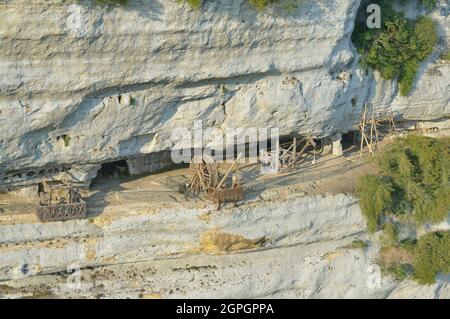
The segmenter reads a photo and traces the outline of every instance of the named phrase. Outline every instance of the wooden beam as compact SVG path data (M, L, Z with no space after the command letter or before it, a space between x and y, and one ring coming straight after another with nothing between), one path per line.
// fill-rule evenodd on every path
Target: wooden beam
M235 161L232 165L228 170L220 182L217 186L216 189L219 189L225 181L228 176L233 170L238 163L238 162L242 156L242 152L241 154L240 152Z
M360 150L360 157L362 157L363 150L364 144L365 128L365 124L367 108L367 103L365 103L363 115L362 119L360 122L361 139Z

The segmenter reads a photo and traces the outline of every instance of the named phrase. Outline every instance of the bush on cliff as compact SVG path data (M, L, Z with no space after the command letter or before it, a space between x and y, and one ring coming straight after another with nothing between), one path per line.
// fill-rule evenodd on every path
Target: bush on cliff
M421 62L427 58L432 52L434 47L437 42L437 28L435 23L430 17L421 17L416 20L409 20L405 18L404 14L394 10L391 2L386 0L370 1L377 4L382 8L382 23L380 29L369 29L366 22L367 14L365 5L360 9L352 38L361 56L361 61L364 66L370 67L378 71L382 77L387 80L398 79L399 84L400 94L404 96L410 92L413 86L417 72ZM423 4L432 7L435 3L432 1L424 1Z
M446 274L450 272L450 231L439 231L429 233L424 235L417 240L407 240L390 245L381 247L378 259L378 263L383 273L392 275L395 279L401 281L412 275L412 276L419 284L431 284L435 283L437 274Z
M380 225L380 217L384 214L400 216L405 220L412 221L419 225L429 222L437 223L443 221L448 215L450 208L450 184L449 180L450 168L450 138L435 139L422 136L411 135L404 138L397 138L395 142L383 149L376 155L375 159L382 172L382 176L366 175L361 178L357 190L363 213L368 218L368 227L371 232L376 231Z
M388 273L398 280L402 280L411 275L421 284L430 284L435 282L437 274L450 272L450 232L435 232L423 236L417 240L413 238L406 240L399 241L398 226L405 222L412 222L419 226L428 222L437 223L446 219L450 210L450 138L443 138L437 139L416 135L410 135L404 138L398 138L391 144L383 148L374 158L381 171L380 175L366 175L361 178L357 190L362 211L366 217L369 231L373 232L383 227L382 247L378 260L380 266L383 272ZM394 223L383 220L396 220Z
M446 231L444 232L437 232L426 234L419 239L415 248L414 249L414 259L413 263L414 273L414 277L420 284L431 284L435 283L437 274L442 273L450 273L450 231Z
M366 175L361 178L357 190L359 196L361 209L367 220L368 228L371 233L375 232L378 228L380 219L392 205L391 189L390 185L379 176L373 175Z
M450 138L435 139L423 136L411 135L405 138L398 139L384 150L380 152L376 159L384 174L389 179L393 189L393 206L391 211L396 214L408 214L411 219L419 225L429 222L438 223L446 218L450 209L450 185L449 181L450 167Z

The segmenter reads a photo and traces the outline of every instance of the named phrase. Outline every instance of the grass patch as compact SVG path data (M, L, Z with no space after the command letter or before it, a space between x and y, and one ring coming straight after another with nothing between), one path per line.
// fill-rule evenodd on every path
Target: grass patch
M385 247L381 248L380 255L379 253L378 263L383 274L393 276L396 280L401 281L413 274L413 268L412 266L414 255L412 250L398 245L399 246Z

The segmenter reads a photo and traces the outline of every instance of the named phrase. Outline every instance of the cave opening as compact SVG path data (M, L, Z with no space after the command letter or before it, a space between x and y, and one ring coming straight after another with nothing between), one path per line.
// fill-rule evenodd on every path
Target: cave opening
M117 179L121 177L128 177L131 175L130 174L127 163L125 159L116 161L104 163L102 164L100 169L97 174L97 178L113 179Z
M358 131L349 131L349 132L342 134L342 139L341 143L342 143L343 150L347 150L354 147L357 143L359 139L358 135Z

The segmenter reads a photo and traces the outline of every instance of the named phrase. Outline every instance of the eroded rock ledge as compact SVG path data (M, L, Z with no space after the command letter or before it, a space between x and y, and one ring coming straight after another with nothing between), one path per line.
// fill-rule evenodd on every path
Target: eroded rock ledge
M367 248L351 248L351 243L357 239L369 242L365 224L356 199L348 195L297 197L273 201L262 201L218 212L207 209L165 209L150 213L130 214L126 216L101 216L91 220L38 224L0 225L0 293L2 297L46 296L69 297L121 297L200 298L207 297L226 298L285 297L298 298L341 298L346 297L369 298L413 298L450 298L450 286L446 278L439 278L436 284L422 287L411 281L399 283L388 277L382 277L376 262L378 247L371 242ZM74 277L66 270L78 269L82 271Z

